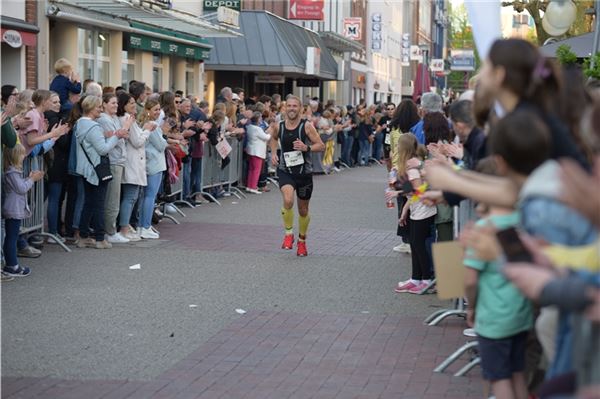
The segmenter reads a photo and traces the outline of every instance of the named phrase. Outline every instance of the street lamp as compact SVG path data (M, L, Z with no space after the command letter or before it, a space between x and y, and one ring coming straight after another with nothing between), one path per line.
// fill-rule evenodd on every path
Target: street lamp
M542 20L542 28L551 36L559 36L567 32L576 18L576 14L577 10L575 4L570 0L552 0L547 7Z

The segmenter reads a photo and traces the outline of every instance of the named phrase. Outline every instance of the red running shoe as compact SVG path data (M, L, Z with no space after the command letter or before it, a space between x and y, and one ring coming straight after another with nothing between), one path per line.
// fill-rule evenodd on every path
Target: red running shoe
M292 234L287 234L284 236L284 240L281 247L282 249L289 250L293 249L294 235Z
M297 246L297 256L301 257L305 257L308 255L305 241L298 241Z

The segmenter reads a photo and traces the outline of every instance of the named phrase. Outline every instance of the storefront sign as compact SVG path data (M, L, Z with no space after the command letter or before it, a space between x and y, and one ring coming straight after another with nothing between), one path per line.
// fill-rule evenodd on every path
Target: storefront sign
M321 49L317 47L307 47L306 67L305 72L308 75L317 75L320 73L320 69Z
M217 11L217 22L222 23L235 27L239 27L239 20L240 12L236 10L224 6L220 6Z
M351 18L344 18L343 23L343 28L344 36L348 39L358 41L362 39L362 17L353 17Z
M405 33L402 35L401 54L401 64L403 67L410 66L410 33Z
M323 7L324 9L324 0L289 0L289 6L288 19L301 20L315 20L322 21L324 18Z
M203 9L206 13L206 11L211 11L216 12L220 6L222 6L236 10L241 12L241 6L242 0L203 0Z
M296 86L299 87L319 87L319 79L305 79L301 78L296 80Z
M372 13L372 21L371 46L372 50L376 52L381 51L383 38L382 37L382 17L380 13Z
M410 48L410 61L415 61L422 62L423 59L422 52L418 45L411 45Z
M20 48L23 44L22 38L20 33L18 31L12 30L7 30L3 32L2 37L2 41L6 43L10 46L14 48Z
M281 84L285 83L285 76L283 75L267 74L258 74L255 79L255 83L272 84Z
M451 50L451 70L456 71L475 71L475 58L473 50Z
M444 60L442 59L431 59L430 64L430 70L433 72L442 72L444 69Z
M165 54L169 54L197 60L206 60L210 58L210 50L199 47L190 46L166 40L157 39L142 35L133 34L124 35L125 44L128 49L137 49Z

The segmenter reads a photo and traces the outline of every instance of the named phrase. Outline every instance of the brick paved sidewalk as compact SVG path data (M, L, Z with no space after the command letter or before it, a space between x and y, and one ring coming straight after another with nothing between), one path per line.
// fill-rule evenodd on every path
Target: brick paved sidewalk
M282 312L249 312L211 338L208 342L152 381L79 381L44 378L2 378L2 398L8 398L115 399L120 398L232 399L337 398L416 398L423 399L446 398L482 398L483 386L477 368L467 377L455 378L450 375L469 359L464 359L445 374L432 373L433 367L467 340L461 335L465 324L457 319L449 319L436 327L423 326L421 318L362 314L325 315Z

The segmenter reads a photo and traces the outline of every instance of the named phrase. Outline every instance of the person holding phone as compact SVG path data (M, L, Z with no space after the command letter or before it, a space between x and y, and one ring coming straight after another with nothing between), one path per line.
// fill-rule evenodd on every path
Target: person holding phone
M474 328L478 336L479 350L484 380L491 381L493 393L499 398L528 398L527 385L525 377L525 360L527 336L533 325L533 312L531 303L504 275L497 260L492 255L491 260L481 258L472 247L467 246L464 260L465 270L465 287L468 305L467 312L467 324ZM513 209L494 206L489 206L475 226L491 225L500 230L508 229L517 225L519 221L519 215ZM494 159L486 158L480 161L478 170L488 175L497 175ZM510 233L504 233L505 240L508 244ZM514 255L520 251L516 250L510 253Z

